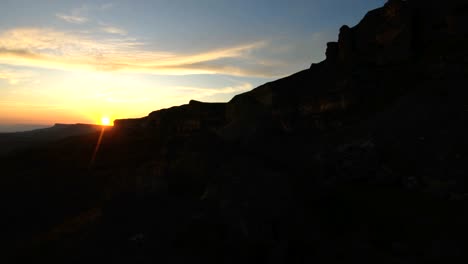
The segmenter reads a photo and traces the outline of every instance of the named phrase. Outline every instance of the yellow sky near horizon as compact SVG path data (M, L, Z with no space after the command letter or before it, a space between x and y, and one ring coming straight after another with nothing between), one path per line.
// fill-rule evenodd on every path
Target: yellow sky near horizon
M26 124L49 125L56 123L100 123L103 116L112 119L142 117L155 110L188 103L192 99L210 102L227 102L235 95L252 89L260 85L307 68L313 63L323 61L327 41L336 41L340 25L357 23L368 10L382 5L386 0L364 0L342 1L338 0L282 1L257 0L219 1L204 0L194 1L100 0L85 2L67 0L55 1L20 0L16 1L3 1L0 10L0 131L5 125Z
M188 103L192 99L208 101L224 96L231 97L236 94L250 90L254 87L249 83L240 83L235 86L229 86L217 88L209 88L186 86L159 87L151 82L137 75L129 74L118 74L107 72L84 72L69 73L54 80L48 80L49 85L45 88L42 83L30 83L24 81L11 85L15 88L11 99L7 98L0 99L0 123L7 124L43 124L66 123L91 123L100 124L102 117L107 117L112 120L117 119L139 117L145 116L151 112L159 109ZM39 87L32 90L31 87ZM20 102L17 98L21 98Z
M227 82L227 86L213 87L182 86L177 84L163 85L165 79L175 76L220 75L228 73L232 76L254 75L269 75L267 71L249 72L248 68L225 66L214 62L228 58L235 59L246 58L251 50L263 47L264 42L251 43L190 54L149 51L145 50L141 43L125 38L117 38L98 40L79 33L75 34L48 29L20 28L6 31L0 34L0 87L3 86L3 95L0 99L0 123L7 124L29 123L40 124L67 123L100 123L103 116L112 119L127 118L144 116L154 110L187 103L190 99L227 101L232 96L253 88L250 82L243 81Z

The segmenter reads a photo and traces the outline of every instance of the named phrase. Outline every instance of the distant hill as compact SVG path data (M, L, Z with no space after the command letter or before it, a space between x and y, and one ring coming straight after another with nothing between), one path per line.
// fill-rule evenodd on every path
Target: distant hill
M101 130L103 126L87 124L56 124L53 126L48 128L44 128L20 132L4 133L0 133L0 155L1 155L27 148L39 146L43 144L59 140L68 137L82 135L96 132Z
M21 132L28 131L45 128L50 127L50 125L29 124L9 124L11 125L0 124L0 133L8 133Z

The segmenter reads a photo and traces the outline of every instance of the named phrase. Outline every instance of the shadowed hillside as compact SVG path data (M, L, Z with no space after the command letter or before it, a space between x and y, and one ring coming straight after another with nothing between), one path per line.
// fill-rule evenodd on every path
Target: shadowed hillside
M35 146L39 146L68 137L82 135L99 131L103 128L99 125L77 124L70 125L64 124L55 124L53 127L21 132L0 133L0 145L2 146L0 149L0 155L7 154L14 151L17 151Z
M466 259L467 186L468 106L468 4L464 1L389 0L382 8L370 11L355 27L342 26L338 42L328 42L325 60L303 71L236 96L228 103L207 103L192 101L185 105L159 110L139 119L116 120L114 129L105 130L96 157L92 159L100 133L68 138L30 150L6 156L0 163L6 176L2 177L4 212L3 236L8 245L10 259L26 261L44 260L61 263L86 263L90 260L115 263L339 263L349 262L370 263L452 263L459 259Z

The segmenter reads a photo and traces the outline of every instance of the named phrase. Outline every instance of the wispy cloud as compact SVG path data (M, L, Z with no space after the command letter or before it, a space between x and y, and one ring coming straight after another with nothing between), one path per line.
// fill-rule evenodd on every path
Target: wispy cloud
M236 94L248 91L252 89L254 87L249 83L243 83L234 86L230 86L218 88L212 88L192 87L178 86L174 87L174 90L178 91L183 94L195 95L198 97L194 99L209 97L213 97L217 95L234 94Z
M35 67L70 70L85 70L118 71L142 73L179 75L184 74L223 74L245 76L268 76L272 73L261 69L236 67L229 63L221 60L226 59L253 60L248 56L252 51L264 47L268 42L259 41L214 49L198 53L180 53L147 49L145 44L129 37L97 39L85 34L78 34L51 29L33 28L16 28L0 34L0 63L11 65L31 66ZM255 61L250 61L250 64L255 65Z
M226 101L233 97L234 95L251 90L253 87L252 83L240 82L239 83L226 86L216 87L210 87L210 88L198 86L170 86L163 90L159 90L157 95L151 99L152 105L159 104L161 108L169 107L175 105L179 105L188 103L192 99L208 102L213 102ZM158 102L158 98L164 98L164 100ZM151 110L155 110L150 108L149 108Z
M44 109L55 109L57 110L62 109L66 109L67 107L66 105L56 104L47 104L33 103L18 101L1 101L0 99L0 106L5 107L11 108L28 109L37 109L35 110Z
M83 97L82 99L88 99L92 100L105 101L111 103L126 103L130 104L135 103L141 103L146 102L152 100L146 96L142 96L141 94L135 93L133 91L129 91L125 89L120 89L115 87L111 89L108 88L98 91L92 95L87 97Z
M123 29L117 27L111 26L104 26L100 28L102 29L101 30L107 33L112 34L123 35L127 35L127 31Z
M88 6L84 5L82 7L73 9L70 13L57 13L56 16L58 18L69 23L76 24L83 24L89 21L88 17L84 15L88 11Z
M28 71L24 71L14 70L2 67L0 67L0 79L5 80L9 83L13 85L15 85L24 81L28 80L34 76L34 74Z
M56 14L56 17L69 23L76 24L82 24L88 22L88 18L83 16L73 15L69 14L69 15L58 13L60 14Z

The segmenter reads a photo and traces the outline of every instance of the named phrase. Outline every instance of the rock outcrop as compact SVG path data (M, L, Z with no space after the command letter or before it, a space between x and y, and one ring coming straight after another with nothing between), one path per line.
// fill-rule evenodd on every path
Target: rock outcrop
M170 134L176 136L188 136L194 132L206 129L216 129L226 125L226 103L205 103L193 100L190 100L189 104L151 112L147 117L135 119L123 119L114 121L114 125L117 130L128 132L136 132L149 131L156 133Z

